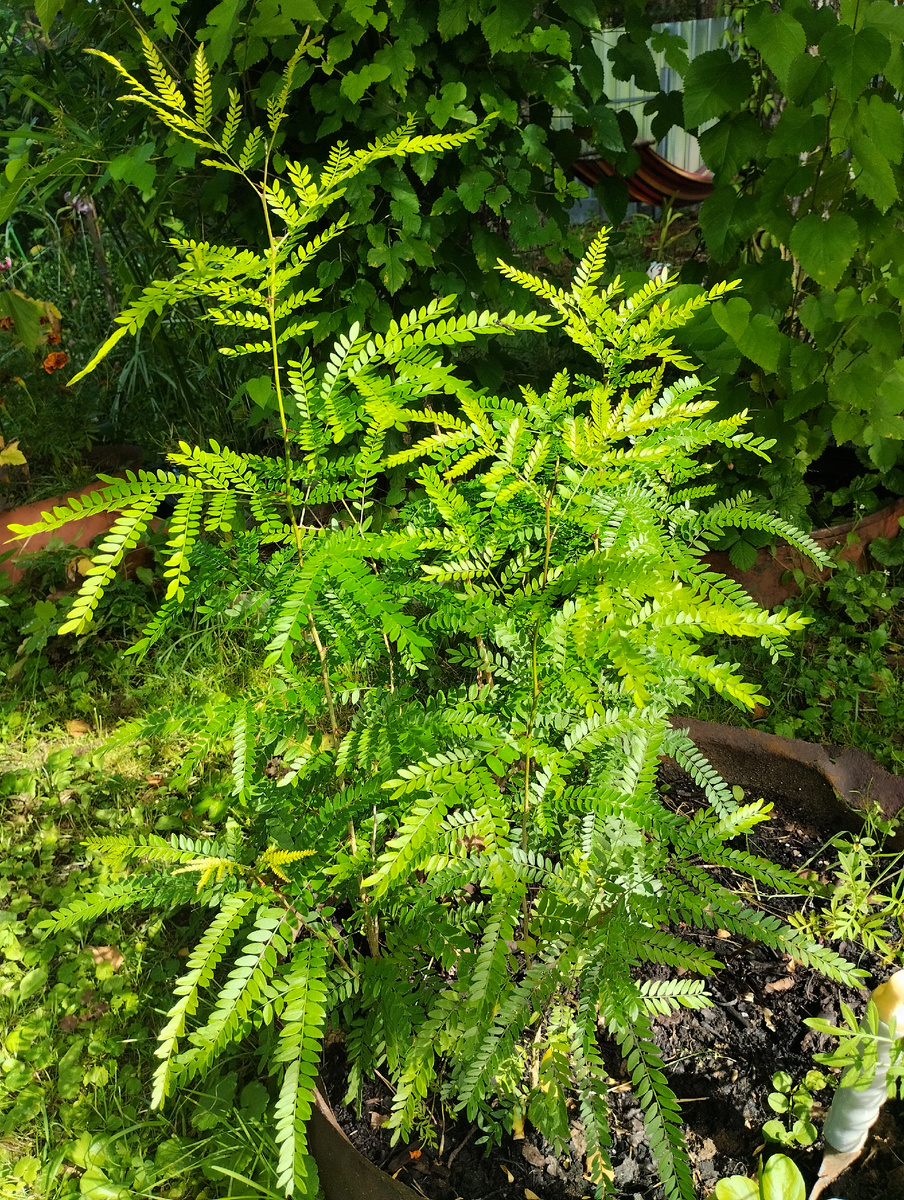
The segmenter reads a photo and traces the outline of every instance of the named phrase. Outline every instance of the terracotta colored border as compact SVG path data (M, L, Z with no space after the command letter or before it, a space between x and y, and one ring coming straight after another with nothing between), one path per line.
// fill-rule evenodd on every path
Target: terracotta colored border
M779 542L775 548L765 547L758 552L756 564L745 572L734 566L725 552L712 552L705 558L713 569L737 581L764 607L769 609L800 593L800 588L791 576L793 570L799 569L811 580L825 580L830 572L816 568L812 562L785 542ZM810 536L819 546L828 551L841 546L840 559L852 562L861 572L868 568L867 547L876 537L893 538L900 532L899 518L904 517L904 497L896 502L862 519L814 531Z
M24 560L28 555L45 549L51 541L78 547L88 547L95 538L109 530L117 518L118 513L101 512L79 517L55 530L36 534L18 541L9 527L14 524L28 525L40 522L42 512L50 511L59 506L65 506L70 497L77 497L89 494L107 485L98 481L77 490L26 505L0 514L0 554L12 550L16 552L13 558L0 563L0 570L13 583L19 582L24 576Z
M896 816L904 807L904 777L888 772L866 753L855 749L812 743L751 729L701 721L688 717L672 717L673 726L687 729L693 742L727 783L749 789L752 779L761 791L788 798L803 820L828 828L855 827L860 823L855 811L876 802L887 819Z

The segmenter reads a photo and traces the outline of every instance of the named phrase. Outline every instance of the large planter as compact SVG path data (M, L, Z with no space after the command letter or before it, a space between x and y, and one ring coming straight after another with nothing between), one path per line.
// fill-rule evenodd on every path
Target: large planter
M51 511L58 506L64 506L70 498L84 496L105 486L99 481L74 491L19 507L0 514L0 554L14 550L13 557L0 562L0 571L13 583L19 582L23 577L29 556L46 549L51 542L83 548L88 547L95 538L109 530L118 514L103 512L78 518L51 532L41 532L17 541L11 525L30 525L40 521L42 512Z
M765 547L759 550L754 566L743 571L732 564L727 553L713 550L706 558L713 569L740 583L763 607L770 609L801 592L791 573L798 569L810 580L825 580L829 571L819 569L807 558L785 542L780 542L774 547ZM860 572L868 569L867 548L875 538L894 538L900 531L899 520L904 514L904 498L864 518L811 532L810 536L827 553L841 546L840 559L853 563Z
M118 513L101 512L80 517L53 531L40 533L18 541L10 529L12 525L30 525L41 521L42 513L67 504L69 499L88 495L106 485L99 480L72 491L31 503L0 513L0 555L13 550L13 556L0 563L0 571L12 583L17 583L23 578L28 556L44 550L52 543L87 548L94 539L108 531L117 519ZM86 452L83 461L97 472L119 474L126 469L137 469L141 464L142 448L129 445L100 446Z
M673 717L674 726L686 729L697 747L727 783L785 797L806 821L833 829L856 827L858 820L855 810L877 803L886 819L894 817L904 806L904 777L889 772L863 751L784 737L752 729L701 721L688 717Z
M419 1200L417 1193L382 1170L362 1155L353 1145L342 1130L323 1094L317 1089L313 1109L307 1131L309 1151L317 1164L321 1189L325 1200Z
M782 818L796 827L811 826L826 836L842 828L856 829L860 823L856 810L875 800L885 816L894 816L904 805L904 778L889 773L860 751L829 746L685 718L673 718L675 725L689 730L692 740L728 783L742 786L750 799L765 794L776 799ZM325 1200L416 1200L430 1194L428 1181L420 1193L380 1169L355 1148L340 1127L324 1094L318 1091L308 1131L310 1152L316 1161ZM873 1145L896 1161L893 1120L886 1114L873 1131ZM792 1032L785 1037L799 1041L807 1033L800 1019L820 1006L805 993L792 1006ZM782 1044L774 1044L775 1063L766 1062L767 1076L756 1094L763 1109L769 1092L768 1071L779 1069ZM520 1200L525 1195L523 1178L506 1186L501 1180L496 1194L505 1200ZM783 994L795 976L787 974L783 980L765 985L766 996ZM483 1155L458 1134L451 1151ZM682 773L673 761L663 762L664 775L676 785ZM721 1119L728 1119L718 1095L711 1097ZM515 1161L522 1158L516 1142L509 1161L516 1173ZM711 1195L715 1175L702 1186L701 1195ZM527 1195L543 1195L542 1185L532 1183ZM716 991L717 1007L712 1010L716 1015L726 1010ZM523 1156L543 1170L542 1158ZM763 964L760 960L755 977L762 981ZM721 954L731 974L731 956ZM448 1141L443 1159L447 1163L451 1157ZM418 1177L414 1171L406 1171L416 1186ZM818 1159L809 1164L812 1175L818 1166ZM778 961L774 970L780 975L784 968ZM756 1134L749 1134L752 1153ZM750 952L738 947L736 953L742 956ZM865 1168L854 1164L851 1174ZM745 1165L736 1162L730 1173Z

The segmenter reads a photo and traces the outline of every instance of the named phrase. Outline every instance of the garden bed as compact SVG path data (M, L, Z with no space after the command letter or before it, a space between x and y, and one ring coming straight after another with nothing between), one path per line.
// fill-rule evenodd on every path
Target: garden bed
M709 1197L719 1177L753 1173L764 1122L775 1116L766 1104L775 1071L786 1071L797 1084L814 1065L813 1053L831 1049L830 1039L802 1024L807 1016L840 1023L842 1001L861 1013L869 992L852 990L764 948L709 931L692 935L684 928L681 935L717 953L725 967L706 985L716 1004L702 1011L687 1010L654 1020L655 1037L665 1060L667 1077L681 1103L698 1197ZM573 1138L567 1154L556 1157L551 1146L527 1123L523 1140L508 1139L487 1154L476 1126L443 1112L438 1100L432 1107L436 1145L421 1140L393 1147L381 1124L392 1108L392 1091L379 1079L366 1083L361 1117L343 1103L345 1063L341 1045L333 1044L327 1054L322 1078L340 1125L356 1148L399 1182L431 1200L525 1200L575 1200L593 1193L584 1175L582 1129L576 1109L571 1123ZM618 1196L628 1200L661 1200L663 1194L647 1143L640 1107L632 1094L617 1048L602 1035L600 1044L609 1074L613 1140L612 1157ZM777 794L774 817L750 835L749 848L788 868L812 868L828 883L838 860L825 843L838 824L833 813L822 829L811 823L793 802ZM904 1192L904 1144L900 1124L904 1105L890 1102L881 1114L862 1157L835 1185L835 1193L849 1200L882 1200ZM666 803L685 812L703 803L699 791L679 772L663 775ZM876 956L865 956L848 942L839 949L869 972L872 987L892 973ZM821 1140L813 1149L790 1148L811 1187L821 1160ZM759 897L766 910L788 917L796 908L793 900ZM831 1091L817 1094L817 1102L830 1103ZM821 1108L812 1112L821 1128ZM331 1200L330 1186L324 1179L326 1199Z

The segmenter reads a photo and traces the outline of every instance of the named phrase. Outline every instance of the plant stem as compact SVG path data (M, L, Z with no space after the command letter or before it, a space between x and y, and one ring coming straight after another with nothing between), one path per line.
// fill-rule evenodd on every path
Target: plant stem
M521 826L521 849L526 852L528 845L528 824L530 812L530 775L532 759L530 741L536 716L537 703L541 686L538 675L537 648L542 617L535 623L531 650L532 700L526 739L524 774L524 785ZM545 546L544 563L541 584L541 594L546 590L551 549L554 534L551 528L550 513L552 501L556 491L560 459L557 457L552 485L544 500L545 520ZM523 924L523 937L527 937L529 933L529 899L526 891L522 902Z
M308 621L313 640L321 662L321 675L328 707L332 735L338 739L339 731L334 701L328 672L326 651L320 639L313 617L312 609L308 608Z

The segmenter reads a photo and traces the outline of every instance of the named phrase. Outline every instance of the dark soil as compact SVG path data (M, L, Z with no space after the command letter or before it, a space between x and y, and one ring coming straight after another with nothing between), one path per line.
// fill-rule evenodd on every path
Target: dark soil
M829 1039L806 1028L803 1018L820 1016L833 1023L841 1022L841 1000L862 1012L869 991L852 991L761 947L702 932L696 937L717 952L725 968L706 984L716 1004L712 1008L657 1018L654 1027L670 1083L681 1103L698 1198L711 1197L716 1181L727 1174L753 1175L764 1122L776 1115L767 1106L773 1072L785 1070L798 1082L814 1065L812 1053L830 1049ZM435 1108L437 1145L392 1145L380 1122L391 1110L391 1088L379 1078L366 1085L361 1117L339 1103L345 1090L342 1046L333 1046L327 1055L323 1080L343 1130L363 1154L419 1194L434 1200L578 1200L594 1193L584 1176L582 1128L575 1111L569 1154L556 1158L550 1146L528 1124L524 1140L509 1139L489 1152L477 1145L477 1129ZM663 1194L647 1144L641 1114L614 1045L600 1043L611 1075L609 1094L613 1140L612 1157L617 1195L624 1200L662 1200ZM861 1157L826 1194L852 1200L883 1200L904 1195L904 1103L887 1103ZM776 796L774 817L751 834L750 848L789 868L807 863L818 871L832 870L833 856L819 853L828 835L795 819L792 805ZM805 1150L768 1147L791 1155L802 1169L809 1191L822 1159L822 1143ZM699 792L682 776L667 784L667 803L685 810L700 804ZM843 944L838 949L871 973L871 987L888 977L893 970ZM768 909L778 914L794 911L794 901L768 901ZM812 1115L820 1127L822 1109ZM830 1091L817 1098L829 1104Z

